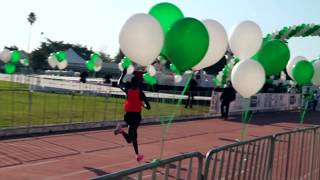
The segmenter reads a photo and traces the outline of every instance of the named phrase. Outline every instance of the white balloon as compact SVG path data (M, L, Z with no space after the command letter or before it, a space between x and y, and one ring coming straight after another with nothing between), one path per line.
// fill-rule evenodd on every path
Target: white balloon
M312 80L311 80L314 85L318 85L319 87L320 83L320 60L317 60L317 61L313 63L314 70L314 74Z
M58 61L55 56L49 56L48 59L48 63L51 68L55 68L57 66L58 62Z
M188 70L183 73L187 75L194 73L192 72L194 71L189 70Z
M251 58L260 48L261 47L263 34L260 28L255 22L251 21L244 21L239 24L239 25L235 27L231 34L229 41L231 51L235 54L234 55L240 58L240 60L245 60Z
M208 19L209 20L204 20L203 23L207 29L209 34L209 46L205 56L204 57L197 65L192 68L194 70L199 70L210 66L216 63L222 58L226 51L228 47L228 41L227 34L223 26L217 21Z
M130 65L127 69L127 73L128 75L132 74L135 70L134 66L132 65Z
M237 64L232 71L231 76L231 81L236 91L242 96L246 98L247 98L257 93L263 86L265 82L265 77L266 75L264 69L260 63L250 59L248 59Z
M95 62L95 66L102 66L103 62L101 58L98 58Z
M94 66L94 71L97 72L101 70L102 68L102 66Z
M134 15L128 19L122 28L120 34L119 39L120 47L124 54L128 57L133 61L140 65L145 66L149 65L157 58L161 51L164 43L164 33L159 23L155 18L150 15L141 13Z
M148 73L152 76L155 76L156 74L156 70L154 66L150 65L149 65L147 69Z
M3 49L3 50L0 54L0 60L1 60L5 63L9 62L11 58L11 51L7 49Z
M57 67L59 67L57 68L61 70L65 69L68 65L68 64L67 60L65 60L61 62L58 62Z
M174 78L175 83L178 83L182 81L182 76L180 75L175 75Z
M295 64L300 61L302 60L306 60L307 62L307 58L306 58L302 56L298 56L294 58L289 61L286 67L286 70L289 76L293 79L292 71Z
M120 71L123 71L125 69L122 67L122 63L118 63L118 67Z

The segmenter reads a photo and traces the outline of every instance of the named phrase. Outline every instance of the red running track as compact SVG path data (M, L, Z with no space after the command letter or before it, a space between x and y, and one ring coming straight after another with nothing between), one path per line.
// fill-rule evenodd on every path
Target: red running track
M99 130L56 135L41 136L37 137L5 140L0 141L0 179L12 180L62 179L86 179L113 172L118 170L137 166L132 146L125 143L124 139L120 136L114 136L112 130ZM215 147L234 142L234 139L240 138L242 127L241 121L237 116L225 121L217 118L215 119L181 122L172 124L165 145L165 149L164 156L167 157L190 151L199 151L204 154L209 150ZM278 132L286 131L300 127L308 127L320 124L320 112L308 112L303 126L299 125L299 114L296 112L277 112L275 113L262 113L254 114L252 121L248 128L247 139L249 139ZM140 150L145 156L144 162L147 162L159 156L160 151L161 125L149 125L139 127L139 136Z

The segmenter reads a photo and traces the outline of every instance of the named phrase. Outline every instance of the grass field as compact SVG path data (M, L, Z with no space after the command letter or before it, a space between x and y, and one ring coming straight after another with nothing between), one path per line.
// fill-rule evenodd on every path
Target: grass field
M15 83L0 81L0 127L10 127L31 126L47 124L56 124L76 122L81 122L117 120L121 120L123 116L123 108L122 108L124 99L110 96L106 97L78 94L64 94L37 92L30 93L28 90L28 85L19 84ZM143 110L143 117L154 117L187 115L198 114L208 112L208 106L194 105L192 109L185 109L183 105L179 106L169 102L164 103L159 98L159 102L151 102L152 110Z

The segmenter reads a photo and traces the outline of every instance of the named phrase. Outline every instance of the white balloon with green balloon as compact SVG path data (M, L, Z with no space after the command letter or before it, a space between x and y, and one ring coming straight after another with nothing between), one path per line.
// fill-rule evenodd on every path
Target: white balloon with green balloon
M209 34L209 46L205 56L204 57L200 62L191 69L196 70L200 70L204 68L208 67L216 63L222 58L226 51L228 47L228 39L227 34L223 26L217 21L209 19L203 21L203 23L207 29L207 30Z
M305 60L307 61L307 58L303 56L296 56L295 58L291 59L288 63L286 67L286 70L289 76L293 79L294 79L292 72L294 65L300 61Z
M240 58L241 61L246 60L252 57L260 48L262 44L263 36L262 31L259 26L255 22L251 21L243 21L238 25L234 28L230 35L229 42L230 48L234 55Z
M263 86L265 82L266 78L265 79L266 74L264 69L260 63L256 61L250 59L239 62L233 69L231 75L231 81L234 88L239 94L245 98L248 98L253 95L257 93Z
M119 38L120 47L124 54L128 57L134 62L140 65L145 66L150 65L157 58L161 51L164 43L164 33L161 26L157 20L153 16L146 14L140 13L142 14L136 14L132 16L127 20L122 28L120 33Z

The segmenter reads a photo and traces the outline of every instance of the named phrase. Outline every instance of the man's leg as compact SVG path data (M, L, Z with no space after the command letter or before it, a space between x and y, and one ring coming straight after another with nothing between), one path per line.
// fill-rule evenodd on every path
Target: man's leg
M137 136L137 132L138 126L131 126L129 129L129 135L131 142L132 140L133 145L136 155L140 154L139 153L138 148Z
M227 102L225 105L226 109L225 114L225 119L229 118L228 117L229 109L230 102Z
M191 97L189 105L191 109L193 104L194 98L194 93L193 94L192 92Z
M220 105L221 113L221 118L224 118L225 117L224 108L224 102L221 102L221 107Z

